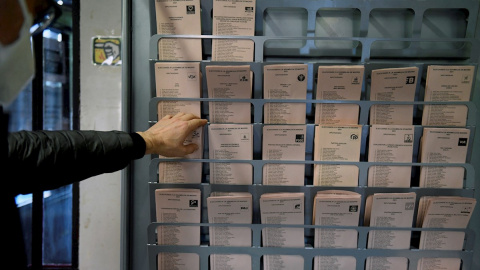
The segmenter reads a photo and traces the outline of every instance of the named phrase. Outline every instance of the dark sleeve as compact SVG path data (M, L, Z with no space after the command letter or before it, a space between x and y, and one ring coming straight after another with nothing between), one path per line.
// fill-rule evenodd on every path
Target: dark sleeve
M6 167L18 193L29 193L36 191L52 189L97 175L116 171L124 168L133 160L144 156L146 146L142 137L136 133L129 133L118 131L23 131L8 134L8 158Z

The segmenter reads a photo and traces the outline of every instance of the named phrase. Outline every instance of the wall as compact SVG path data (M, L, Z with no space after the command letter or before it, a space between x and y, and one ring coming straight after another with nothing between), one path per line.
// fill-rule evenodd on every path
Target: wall
M98 36L121 36L121 1L113 0L98 1L94 0L82 0L80 4L80 110L80 129L111 130L121 130L121 67L98 66L92 65L92 38ZM92 270L99 269L120 269L120 256L121 176L120 172L106 174L85 180L80 183L79 268Z

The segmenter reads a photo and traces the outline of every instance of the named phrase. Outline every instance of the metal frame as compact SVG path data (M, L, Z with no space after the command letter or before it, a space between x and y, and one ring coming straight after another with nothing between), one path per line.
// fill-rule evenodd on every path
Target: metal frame
M464 251L392 250L378 250L366 249L366 234L374 228L360 226L355 228L359 233L358 249L316 249L309 246L302 248L265 248L260 245L261 229L267 226L257 223L246 225L252 229L253 246L248 248L222 247L211 247L203 242L201 246L157 246L155 240L155 228L161 224L155 222L154 189L165 187L188 187L201 189L204 202L211 191L247 191L252 193L255 203L261 194L268 192L293 191L304 192L306 196L306 213L312 212L311 202L316 191L329 188L313 186L307 181L305 186L297 187L263 186L261 169L264 164L276 162L261 160L261 134L263 106L267 101L262 99L262 75L263 65L271 63L307 63L315 75L318 65L349 64L365 64L365 83L360 101L344 102L357 104L360 108L359 124L364 125L363 133L368 134L368 113L371 105L389 103L368 101L369 89L369 75L371 70L384 67L419 66L421 77L425 78L426 66L433 64L466 64L478 66L480 55L480 45L478 25L479 1L471 0L429 0L423 1L411 0L391 1L373 0L314 1L308 0L256 0L256 36L211 36L212 23L211 19L212 1L201 0L202 35L173 36L156 34L154 0L142 0L134 1L122 0L127 10L124 14L124 37L130 40L124 46L127 50L124 60L124 101L131 110L124 115L132 131L145 129L157 120L157 103L165 99L155 98L154 65L157 60L157 44L161 38L191 38L202 39L204 59L201 63L202 72L209 65L249 64L255 75L252 99L240 100L252 104L252 121L254 128L254 160L227 161L250 163L254 171L253 186L208 185L208 174L204 171L202 184L158 184L158 163L178 160L161 160L152 156L134 162L131 172L127 177L123 192L129 200L122 207L125 214L123 220L128 226L123 226L126 239L123 244L124 254L129 258L122 269L156 270L156 253L161 252L191 252L199 254L201 269L208 269L208 255L215 253L246 253L252 256L252 269L261 269L261 255L266 254L297 254L305 257L305 269L312 269L312 258L316 255L333 255L352 256L357 259L357 269L364 269L364 259L369 256L399 256L409 258L409 270L416 269L417 260L422 257L458 257L462 259L462 269L468 270L480 268L479 250L474 248L474 244L480 242L474 235L480 230L478 209L474 213L469 229L460 231L466 231L466 242ZM396 188L375 188L366 186L368 167L375 165L385 165L432 166L432 164L412 163L394 163L349 162L341 163L359 166L359 186L345 189L359 192L363 198L376 192L416 192L418 198L425 195L454 195L480 198L475 191L480 182L475 173L475 165L480 159L476 145L480 142L475 131L479 114L477 107L480 103L480 86L477 67L471 102L460 102L469 108L467 126L471 131L468 159L466 164L434 164L442 166L460 166L466 169L464 189ZM422 19L424 12L432 8L443 9L462 9L468 11L468 21L464 38L439 38L429 39L421 38ZM359 29L360 35L356 37L314 37L317 11L322 8L355 9L360 11ZM268 8L301 8L307 10L307 36L295 37L272 37L262 36L264 31L263 16ZM389 8L413 10L412 33L410 37L394 38L368 37L369 17L372 10ZM211 52L211 40L220 38L231 39L249 39L255 42L254 62L248 63L212 62L208 59ZM358 46L352 50L317 50L315 41L355 41ZM272 40L301 40L305 46L300 48L271 50L264 45ZM462 44L457 50L444 50L433 47L426 50L419 45L426 42L446 42ZM314 76L309 74L311 80L308 85L308 100L288 100L288 102L305 102L309 106L326 101L313 99L313 90L316 86ZM392 41L408 44L407 48L377 50L374 43ZM181 225L202 227L202 239L208 238L208 226L222 226L207 223L205 207L202 212L202 223ZM311 144L307 145L306 162L286 161L281 163L302 163L308 166L319 163L338 163L313 161ZM208 115L208 103L225 100L216 98L183 99L203 102L202 116ZM313 124L307 110L307 139L313 140ZM417 106L442 103L414 101L394 103ZM197 160L181 160L185 162L227 162L208 158ZM308 239L314 229L321 226L303 225ZM423 127L415 123L416 147ZM415 234L428 229L408 228ZM205 144L204 157L208 157L208 144ZM259 214L259 207L254 205L254 216ZM424 91L420 82L416 92ZM268 102L286 102L286 100L268 100ZM365 137L361 149L365 155ZM206 84L205 79L203 90L206 98ZM327 54L335 55L334 59L325 56ZM306 217L306 224L312 220Z

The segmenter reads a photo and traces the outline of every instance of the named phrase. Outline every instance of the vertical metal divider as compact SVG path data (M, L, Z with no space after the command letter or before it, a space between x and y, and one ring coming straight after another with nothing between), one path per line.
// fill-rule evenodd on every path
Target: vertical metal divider
M413 187L407 188L379 188L367 187L366 181L369 167L375 165L406 165L399 163L346 162L340 164L352 164L359 167L359 186L339 188L359 192L362 196L361 214L359 226L354 228L359 232L357 249L316 249L311 247L299 248L271 248L261 247L261 228L274 225L259 225L259 216L258 200L262 194L269 192L298 191L306 194L306 203L311 203L317 191L331 188L309 185L298 187L262 186L262 168L264 164L274 162L261 160L261 156L257 159L247 161L227 161L235 163L246 162L251 164L254 172L251 186L232 186L203 184L158 184L158 162L170 162L153 158L150 163L149 172L149 187L150 203L149 207L151 221L147 230L148 238L148 258L150 270L156 269L156 255L160 252L192 252L200 255L201 269L208 269L209 254L235 252L251 254L252 259L252 269L261 269L261 259L263 254L296 254L304 256L304 269L312 269L313 258L317 255L336 256L352 256L356 258L357 269L364 269L366 258L370 256L403 256L409 259L409 270L416 269L418 260L425 256L437 257L441 256L458 257L462 259L462 270L472 270L473 246L475 232L471 229L463 230L466 234L466 249L462 251L438 251L413 249L405 250L377 250L367 249L368 232L373 229L362 225L366 197L377 192L417 192L417 202L421 196L442 195L451 195L471 197L475 196L474 188L476 179L474 166L468 162L464 164L436 164L436 166L463 166L466 171L465 189L438 189ZM202 189L202 200L206 200L206 194L216 190L248 191L252 194L254 201L254 220L258 222L251 225L252 233L252 247L213 247L203 243L200 247L184 246L156 246L155 227L160 224L155 222L155 209L154 192L156 188L175 187L196 187ZM470 61L432 60L420 60L407 57L398 62L390 59L372 58L371 52L374 43L380 41L397 41L413 43L412 52L416 52L420 41L424 41L420 35L423 13L430 8L467 8L470 12L470 19L477 20L478 2L467 1L431 0L414 2L410 1L385 2L381 1L347 1L335 4L325 1L315 1L257 0L257 9L263 12L269 7L306 7L309 15L308 28L314 29L316 12L320 8L355 8L361 10L360 27L360 38L328 38L316 37L310 32L303 38L306 42L306 48L313 47L316 40L358 41L361 46L361 56L359 60L343 64L361 64L366 66L365 72L381 67L406 66L418 66L420 71L429 64L446 64L453 63L478 65L479 43L472 35L460 40L473 44ZM367 37L370 12L377 8L412 8L415 13L413 21L413 38L375 38ZM249 63L254 73L254 87L251 101L253 112L254 140L254 149L261 149L263 118L263 106L267 101L262 99L263 73L263 65L267 63L264 52L265 42L271 39L286 40L300 38L296 37L269 37L261 36L245 37L223 36L221 38L239 38L252 39L255 43L254 62ZM360 106L359 124L363 125L363 135L368 134L368 118L371 105L383 103L368 101L369 84L365 82L362 101L354 102ZM155 90L153 63L157 60L157 45L159 40L170 35L157 35L151 30L149 51L150 71L150 91L153 97ZM476 126L477 108L473 102L462 103L469 107L467 126L471 129L470 141L473 141ZM156 104L161 98L151 98L149 106L149 122L156 122ZM287 161L281 163L301 163L311 166L315 164L338 164L338 162L319 162L312 159L303 162ZM417 148L424 127L415 125L415 144ZM204 59L201 66L214 65L244 64L246 63L212 62ZM207 35L184 35L189 38L212 39L221 37ZM153 0L148 0L151 8L150 20L152 29L156 27L154 21ZM288 100L288 102L303 102L313 104L327 102L320 100ZM202 160L180 160L186 162L225 162L222 160L204 159ZM209 99L205 97L198 99L181 99L185 100L197 100L203 102L203 108L208 108ZM325 227L306 224L300 227L312 230ZM412 104L419 106L431 103L416 101L395 104ZM398 228L399 230L426 231L435 229L405 228ZM220 224L199 223L194 225L206 228ZM408 166L433 166L412 161ZM313 63L313 68L323 64L332 64L332 61L324 62ZM468 23L467 34L473 32L472 23ZM456 39L434 39L431 41L456 41ZM210 3L207 4L202 0L203 8L211 9ZM368 141L365 137L361 147L366 147ZM300 58L293 61L312 63ZM202 213L202 223L206 220L206 213ZM294 225L282 225L282 227L299 227ZM469 146L469 157L474 147ZM285 63L290 63L293 59L285 59ZM312 208L310 204L306 209L311 212ZM472 91L480 91L478 85ZM279 100L267 100L271 102L283 102ZM188 227L193 224L180 224ZM315 124L307 123L311 128ZM417 91L422 87L418 84ZM341 226L336 228L350 228Z

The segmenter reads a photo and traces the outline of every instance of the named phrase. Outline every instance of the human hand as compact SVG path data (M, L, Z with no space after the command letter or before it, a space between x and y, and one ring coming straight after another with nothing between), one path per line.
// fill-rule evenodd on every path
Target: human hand
M203 126L207 123L207 119L202 119L192 114L179 113L174 116L167 115L161 119L154 125L144 132L136 132L142 136L146 143L146 154L158 154L167 157L182 157L196 151L199 147L195 144L191 144L185 145L183 144L188 135L192 133L196 128Z

